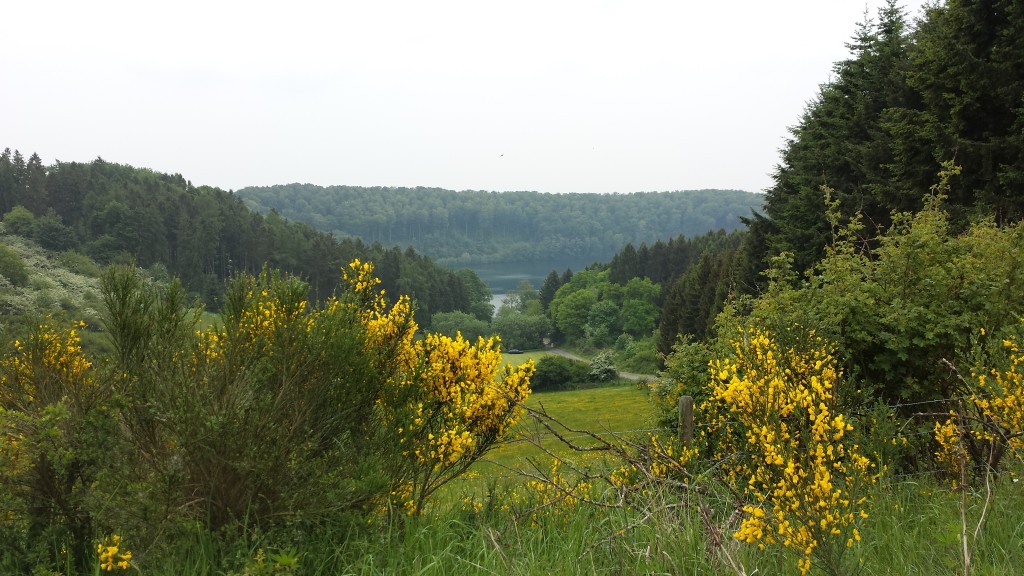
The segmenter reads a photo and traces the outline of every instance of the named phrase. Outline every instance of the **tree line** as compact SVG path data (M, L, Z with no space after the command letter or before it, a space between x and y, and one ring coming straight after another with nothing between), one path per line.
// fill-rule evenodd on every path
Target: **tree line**
M651 242L684 232L692 236L719 229L732 230L742 226L738 218L761 206L762 195L733 190L708 190L620 194L556 194L519 191L515 192L455 191L426 187L408 188L336 186L324 187L306 184L293 184L277 186L244 188L236 193L261 213L275 210L287 217L330 232L340 238L359 238L365 242L410 245L449 266L499 263L557 261L605 261L627 243Z
M420 317L428 319L433 312L458 310L478 312L488 306L489 290L470 270L453 271L439 266L431 259L413 249L365 242L352 238L337 238L302 223L289 221L274 211L260 215L246 206L238 195L210 186L195 186L179 174L165 174L97 159L91 163L59 162L47 167L35 152L26 160L18 150L5 149L0 155L0 213L4 214L5 230L30 237L49 250L81 252L101 264L133 262L154 272L156 276L177 276L188 290L202 297L209 308L219 309L225 279L238 272L257 273L265 266L296 274L310 283L312 296L321 300L330 296L339 282L341 266L354 259L372 260L387 293L412 295Z

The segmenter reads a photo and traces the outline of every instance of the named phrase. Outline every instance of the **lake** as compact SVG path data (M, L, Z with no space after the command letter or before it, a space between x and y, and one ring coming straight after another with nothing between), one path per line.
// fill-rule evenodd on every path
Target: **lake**
M577 261L550 261L539 263L532 263L528 262L518 263L487 265L476 265L464 266L475 272L492 291L492 297L491 302L494 306L496 311L507 293L514 291L523 280L529 280L536 290L540 289L551 270L555 270L561 275L567 268L576 271L581 270L590 264Z

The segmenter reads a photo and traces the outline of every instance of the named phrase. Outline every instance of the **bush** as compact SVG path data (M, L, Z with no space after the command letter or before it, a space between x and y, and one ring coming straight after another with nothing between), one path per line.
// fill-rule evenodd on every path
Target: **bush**
M102 269L93 261L87 256L75 251L66 251L60 253L57 257L58 262L67 269L74 273L93 278L98 278L102 273Z
M587 364L557 355L549 355L540 359L537 363L535 372L531 380L532 388L535 392L558 390L573 389L589 381L589 368Z
M140 454L152 455L137 464L143 475L175 489L165 493L167 510L183 510L218 527L247 518L257 523L282 516L307 517L364 509L388 487L388 471L396 466L396 446L383 425L378 405L396 368L394 336L371 348L366 333L360 329L360 312L351 300L333 301L318 309L308 310L308 287L299 280L266 272L256 277L241 274L228 284L221 325L197 331L199 312L176 282L164 287L143 280L135 268L114 268L102 278L104 296L110 316L107 325L117 352L117 371L130 403L125 415L132 443Z
M28 238L33 236L36 220L34 215L21 205L13 207L3 218L4 232Z
M23 260L20 255L6 246L0 244L0 275L7 279L15 286L24 286L28 284L28 274Z
M431 331L451 337L455 337L459 333L468 340L473 341L480 337L485 337L491 334L490 325L470 314L458 311L451 312L439 312L432 315L431 322Z
M78 573L85 573L93 558L92 529L97 517L95 503L108 500L97 495L101 475L114 459L116 422L111 390L95 373L82 351L76 328L59 329L50 320L37 324L0 359L0 508L5 511L0 523L0 559L9 562L33 558L33 563L40 563L63 547L68 554L62 561L72 564ZM30 573L28 566L23 566L22 573Z
M589 380L593 382L606 382L614 380L618 377L618 373L614 363L613 355L609 352L604 352L595 357L592 361L589 372Z
M493 332L499 335L505 348L510 349L514 348L530 350L542 347L544 338L549 336L552 328L550 320L546 316L510 311L498 315L492 322Z
M75 236L72 230L64 225L60 217L51 210L51 211L36 220L34 232L34 238L41 246L50 250L66 250L75 246L76 242Z

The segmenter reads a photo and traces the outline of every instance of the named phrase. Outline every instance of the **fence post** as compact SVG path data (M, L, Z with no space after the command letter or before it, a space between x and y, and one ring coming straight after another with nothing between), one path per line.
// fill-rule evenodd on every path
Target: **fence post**
M683 446L688 447L692 441L693 435L693 397L684 395L679 398L678 429L679 439Z

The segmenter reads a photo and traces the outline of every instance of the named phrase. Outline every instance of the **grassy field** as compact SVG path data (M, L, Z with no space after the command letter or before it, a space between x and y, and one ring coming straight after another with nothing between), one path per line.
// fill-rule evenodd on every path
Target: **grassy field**
M606 436L618 435L632 437L650 428L653 420L653 412L645 394L631 385L613 387L534 394L527 402L528 407L543 410L572 429L593 431ZM472 469L483 479L514 478L516 470L530 470L535 464L546 466L552 458L545 450L564 458L578 459L579 455L574 453L533 419L527 416L516 426L511 438L499 446ZM577 433L562 431L566 436L575 441L586 443L587 438Z
M536 393L527 400L526 405L531 408L544 411L570 428L591 431L604 435L620 435L631 437L644 433L654 425L654 413L645 390L638 390L632 383L614 386L578 390ZM519 471L531 471L536 466L547 469L553 457L546 450L560 457L583 463L584 457L568 448L531 417L525 415L508 438L472 467L467 475L448 486L438 497L439 504L455 502L465 495L483 492L493 483L508 486L524 481ZM504 354L504 363L519 365L531 359L536 361L550 353L543 351L536 351L520 354ZM600 455L585 455L591 466L603 466ZM586 438L576 433L562 431L577 441L585 442Z

